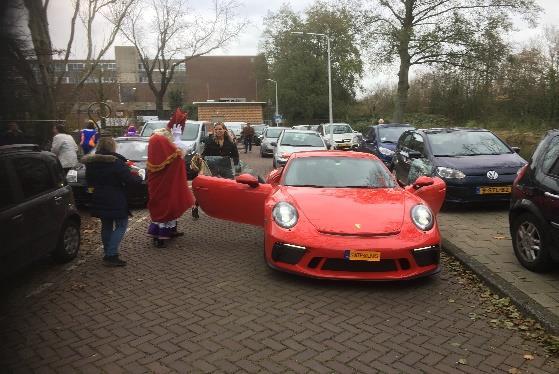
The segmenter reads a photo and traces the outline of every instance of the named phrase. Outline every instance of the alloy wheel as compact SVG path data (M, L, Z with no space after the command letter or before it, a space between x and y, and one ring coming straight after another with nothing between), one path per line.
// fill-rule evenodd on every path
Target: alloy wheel
M538 257L540 253L541 249L541 237L539 232L536 226L532 222L526 221L519 226L516 234L517 244L520 253L523 258L528 262L534 262Z

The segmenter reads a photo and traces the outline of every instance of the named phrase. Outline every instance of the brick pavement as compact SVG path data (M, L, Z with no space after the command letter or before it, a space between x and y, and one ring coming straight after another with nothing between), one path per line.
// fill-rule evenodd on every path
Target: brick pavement
M74 266L53 268L42 263L3 283L0 310L0 372L139 373L232 372L447 373L507 372L511 368L534 373L556 373L559 367L557 359L547 357L541 348L517 331L491 327L484 316L484 307L475 291L465 288L461 280L444 271L440 275L404 283L367 283L318 281L272 271L265 266L262 256L263 235L259 228L211 219L204 215L196 222L186 215L179 223L185 234L163 250L152 248L146 236L146 211L138 211L123 244L123 256L129 261L126 268L106 268L101 265L100 250L82 257ZM261 160L252 156L246 158L261 170L270 166L271 159ZM525 353L534 354L535 360L524 360Z
M553 315L559 318L559 269L545 274L540 274L531 272L522 267L514 255L509 229L508 216L508 206L490 205L464 208L456 207L445 210L439 217L440 224L443 237L466 254L480 263L488 270L525 295Z

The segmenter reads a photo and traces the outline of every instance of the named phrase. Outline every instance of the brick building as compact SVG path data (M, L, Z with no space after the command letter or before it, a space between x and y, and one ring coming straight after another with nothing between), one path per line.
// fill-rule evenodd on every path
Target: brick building
M198 112L198 120L209 121L214 122L218 121L233 122L245 122L253 124L259 124L264 122L263 110L266 104L265 102L206 102L194 102L193 104L197 106Z
M206 119L218 116L234 121L242 121L252 123L262 123L264 110L266 103L259 101L259 90L263 93L265 83L263 78L259 83L256 72L258 56L199 56L179 65L176 70L174 78L168 88L164 104L164 110L172 111L168 104L168 94L172 91L180 91L186 105L196 102L199 108L199 119ZM70 121L81 123L86 118L87 107L93 102L106 101L117 115L128 117L139 115L155 115L155 99L148 85L146 73L134 47L124 46L115 46L115 60L104 60L100 62L99 67L86 82L78 97L78 103L74 105ZM59 99L62 103L67 99L67 95L71 95L75 84L86 67L86 60L70 60L67 64L57 63L56 69L64 72L63 87ZM158 77L156 73L153 80L158 84ZM222 101L235 102L223 104Z

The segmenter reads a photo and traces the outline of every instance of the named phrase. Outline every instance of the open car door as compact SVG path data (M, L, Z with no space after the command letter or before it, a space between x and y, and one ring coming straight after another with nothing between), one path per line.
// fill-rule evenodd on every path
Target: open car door
M413 193L423 199L435 215L437 215L441 208L444 202L446 193L446 184L441 178L437 177L430 177L422 176L417 179L414 185L410 186L411 188L416 190ZM422 181L430 180L434 183L430 184L421 186Z
M247 174L241 174L236 180L200 175L193 180L192 186L194 194L198 203L204 212L212 217L230 221L260 226L264 226L264 204L266 199L274 188L269 184L264 184L258 183L257 179Z

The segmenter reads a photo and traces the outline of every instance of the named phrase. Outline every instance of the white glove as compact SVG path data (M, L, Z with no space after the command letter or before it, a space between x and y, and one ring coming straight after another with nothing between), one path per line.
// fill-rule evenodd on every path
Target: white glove
M146 175L145 169L140 169L138 170L138 174L142 179L144 182Z
M182 128L180 124L175 124L172 128L171 132L174 140L174 143L181 141L182 132Z

